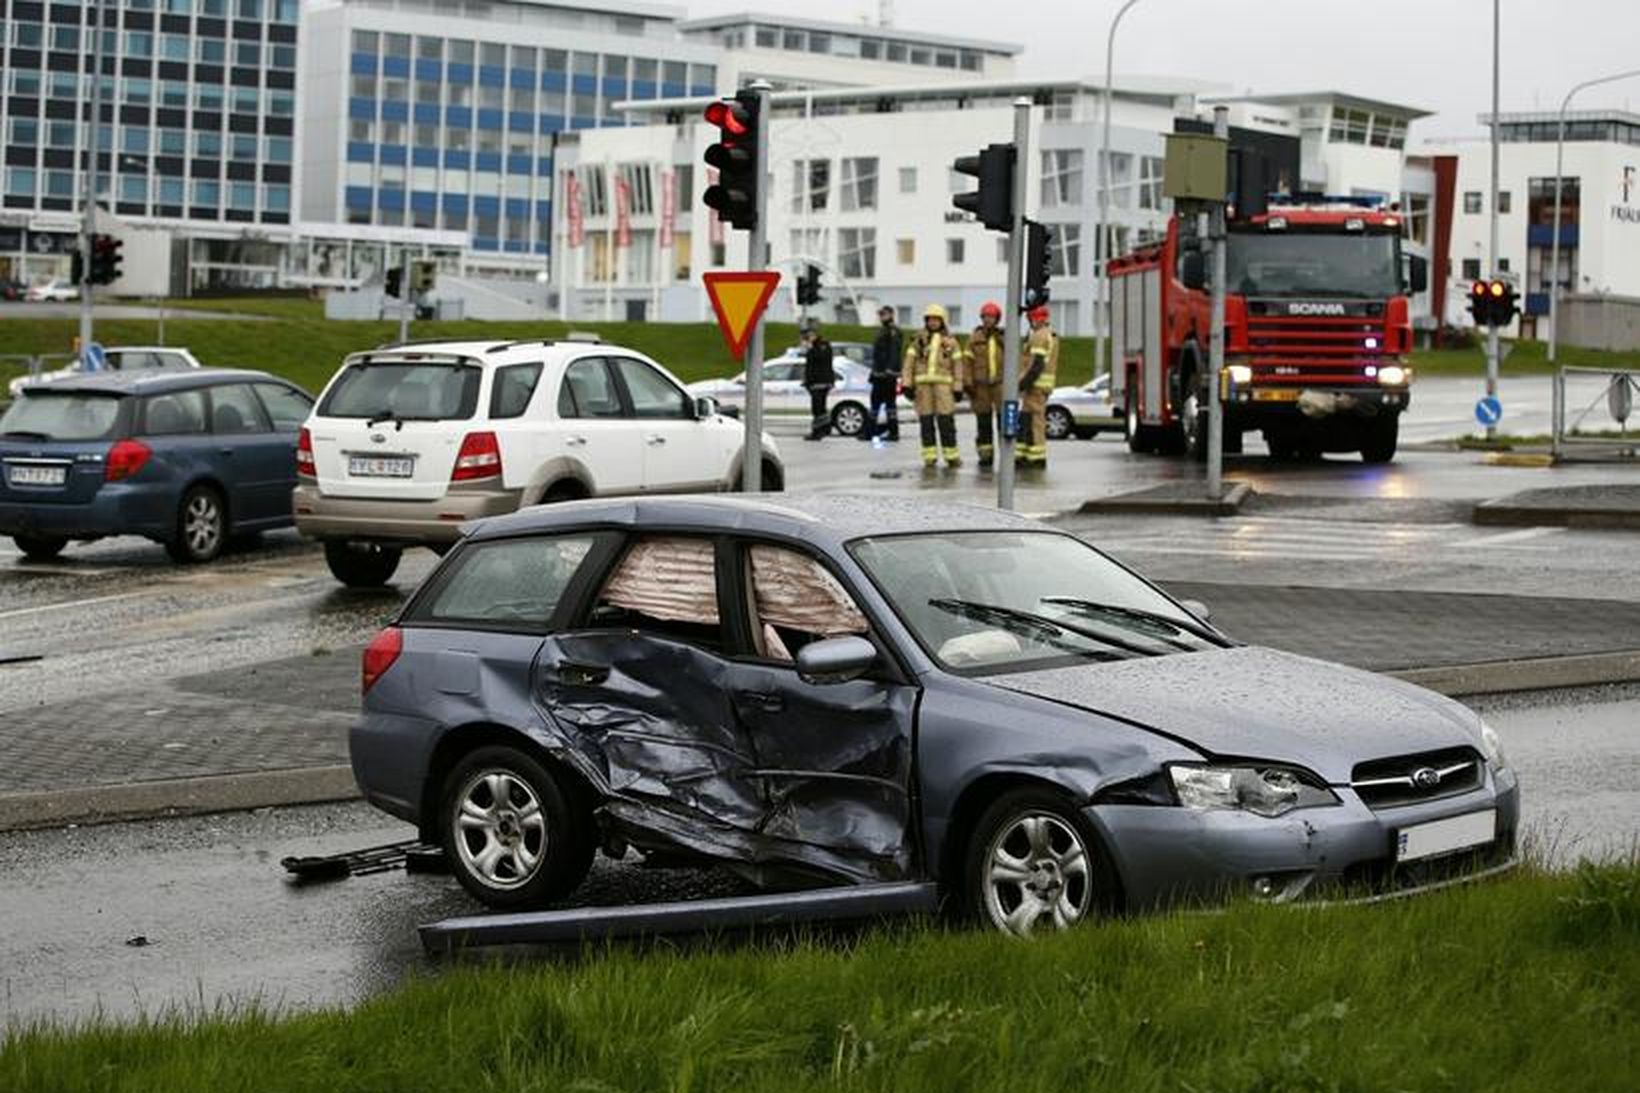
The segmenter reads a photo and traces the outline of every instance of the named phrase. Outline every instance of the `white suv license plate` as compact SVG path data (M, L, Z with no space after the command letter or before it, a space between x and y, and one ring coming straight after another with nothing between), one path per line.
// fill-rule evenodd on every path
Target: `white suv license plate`
M63 486L66 481L66 468L61 466L15 465L7 467L7 478L10 485L35 486Z
M1496 810L1486 810L1402 828L1397 832L1397 862L1409 862L1456 852L1485 844L1493 840L1496 834Z
M409 457L400 457L350 456L348 464L348 472L351 477L371 477L408 478L414 475L414 459Z

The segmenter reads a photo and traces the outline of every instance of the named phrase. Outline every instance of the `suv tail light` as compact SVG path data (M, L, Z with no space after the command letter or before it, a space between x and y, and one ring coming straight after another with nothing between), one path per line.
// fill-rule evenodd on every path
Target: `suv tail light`
M304 426L300 430L296 450L296 468L298 477L313 478L317 477L315 460L310 429Z
M137 440L125 439L117 442L110 448L105 460L105 481L112 482L122 481L133 476L148 462L152 453L148 446Z
M470 481L500 476L502 472L501 455L497 438L493 432L485 431L468 433L464 439L451 474L451 482Z
M362 659L361 694L368 692L379 678L396 662L402 650L402 632L399 628L390 626L382 630L365 648Z

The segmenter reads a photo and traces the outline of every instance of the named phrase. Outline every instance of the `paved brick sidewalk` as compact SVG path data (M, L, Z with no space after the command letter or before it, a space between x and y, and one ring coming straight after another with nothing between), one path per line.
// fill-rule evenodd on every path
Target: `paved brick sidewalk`
M99 786L216 774L271 771L346 763L346 731L357 708L359 649L341 648L326 656L295 657L212 675L184 677L129 692L0 712L0 794ZM1436 667L1503 660L1629 650L1640 647L1640 604L1585 600L1169 582L1171 592L1207 603L1217 623L1236 638L1376 670Z

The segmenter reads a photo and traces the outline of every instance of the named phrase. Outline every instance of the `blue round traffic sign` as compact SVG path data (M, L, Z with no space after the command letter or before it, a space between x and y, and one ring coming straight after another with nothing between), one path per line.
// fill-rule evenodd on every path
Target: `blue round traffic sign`
M84 361L84 371L91 372L100 372L105 370L107 366L107 361L105 349L100 343L90 342L83 353Z
M1475 406L1475 418L1483 426L1495 426L1501 419L1503 411L1501 402L1497 397L1488 395L1480 399Z

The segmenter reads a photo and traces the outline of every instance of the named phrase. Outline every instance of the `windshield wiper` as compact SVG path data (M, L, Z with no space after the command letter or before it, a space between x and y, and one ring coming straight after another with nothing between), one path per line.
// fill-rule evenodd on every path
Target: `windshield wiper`
M1085 614L1112 617L1134 623L1148 623L1167 627L1178 632L1186 633L1220 648L1230 647L1231 643L1221 635L1205 626L1147 610L1064 596L1042 596L1042 602ZM1177 639L1157 635L1158 639L1183 649L1196 648Z
M402 431L405 419L401 417L393 410L387 409L378 412L367 421L367 428L372 428L384 422L395 422L396 431Z
M29 430L8 430L3 435L11 437L29 438L39 440L52 440L51 434Z
M960 617L993 624L1015 633L1030 637L1056 648L1088 656L1090 651L1060 640L1059 636L1068 634L1122 651L1132 656L1157 656L1156 650L1068 623L1014 608L959 599L941 598L928 600L929 605Z

